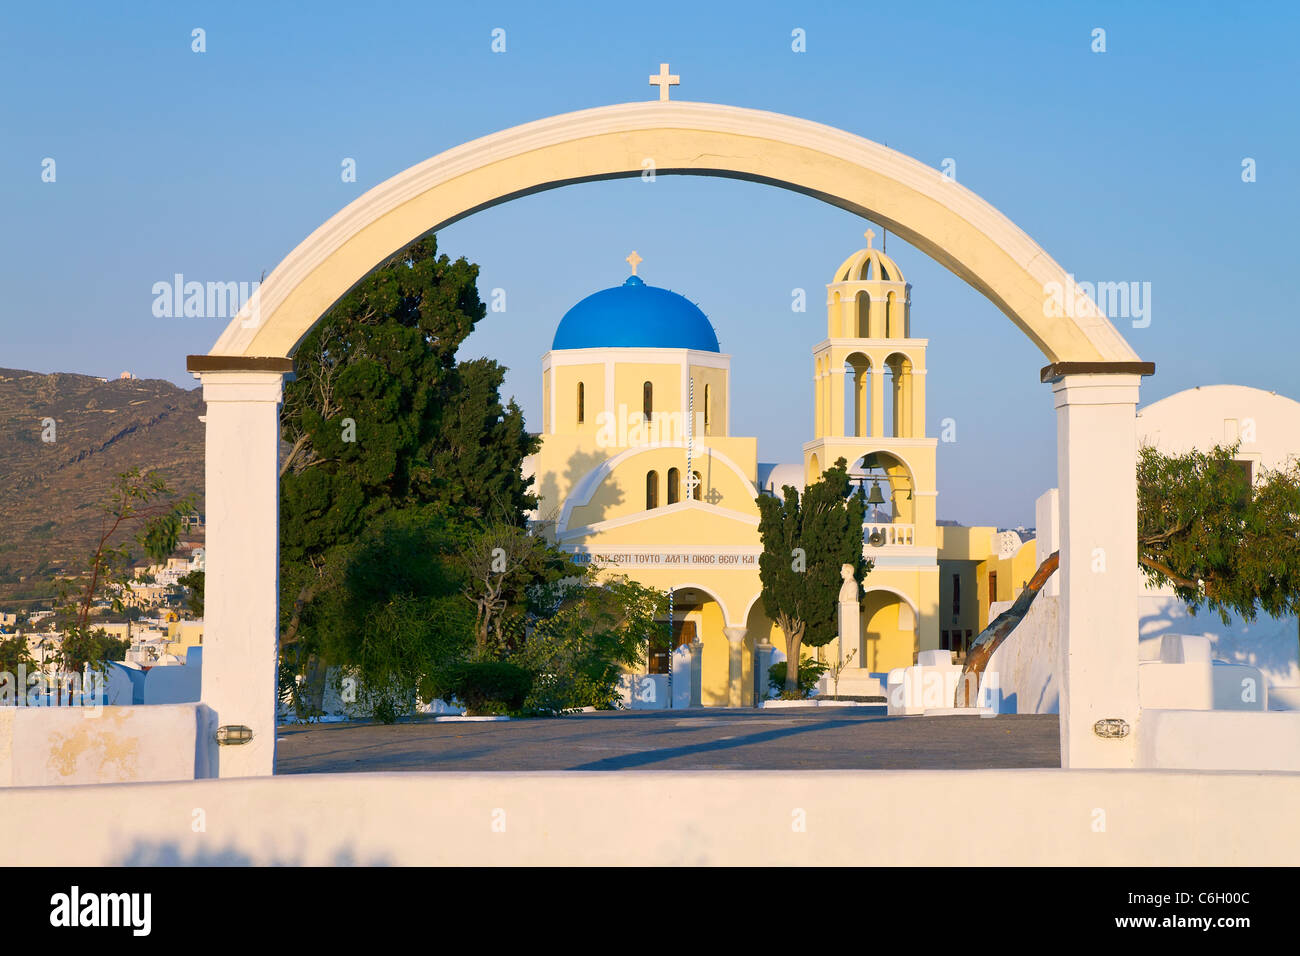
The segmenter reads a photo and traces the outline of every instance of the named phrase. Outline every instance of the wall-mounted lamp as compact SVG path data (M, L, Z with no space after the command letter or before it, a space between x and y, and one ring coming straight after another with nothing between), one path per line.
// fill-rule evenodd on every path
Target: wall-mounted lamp
M245 744L253 740L253 732L250 727L243 725L226 725L219 728L216 733L216 743L221 746Z
M1131 732L1128 722L1120 718L1106 718L1094 722L1094 733L1101 738L1117 739L1125 737Z

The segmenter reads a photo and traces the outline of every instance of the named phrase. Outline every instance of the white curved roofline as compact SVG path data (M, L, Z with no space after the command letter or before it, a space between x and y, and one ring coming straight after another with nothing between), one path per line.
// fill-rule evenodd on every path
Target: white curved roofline
M1300 405L1300 401L1272 390L1261 389L1256 387L1226 383L1196 386L1177 392L1138 408L1139 415L1146 411L1155 409L1165 403L1169 403L1191 393L1223 390L1235 392L1250 393L1263 399L1274 398L1291 404Z

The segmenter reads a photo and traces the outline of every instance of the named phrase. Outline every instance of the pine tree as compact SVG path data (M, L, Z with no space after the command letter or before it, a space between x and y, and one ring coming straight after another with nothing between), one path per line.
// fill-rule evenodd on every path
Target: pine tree
M764 609L785 635L787 660L785 692L796 693L798 686L799 653L804 644L820 648L835 638L838 632L838 596L842 583L840 569L845 563L853 566L855 580L860 584L874 564L863 556L861 532L866 508L860 491L851 491L846 462L842 457L818 481L806 488L802 496L792 486L784 486L782 499L761 494L756 500L761 514L759 528L763 549L759 562Z

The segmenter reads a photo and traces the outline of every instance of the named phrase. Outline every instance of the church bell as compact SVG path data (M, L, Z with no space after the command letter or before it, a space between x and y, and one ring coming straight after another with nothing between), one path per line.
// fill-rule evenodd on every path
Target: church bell
M875 480L867 499L867 504L876 505L884 504L885 502L878 480Z

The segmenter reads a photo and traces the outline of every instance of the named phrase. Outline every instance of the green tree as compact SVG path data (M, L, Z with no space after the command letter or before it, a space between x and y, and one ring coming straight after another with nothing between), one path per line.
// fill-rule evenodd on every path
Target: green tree
M439 672L465 657L472 643L473 607L462 597L463 571L447 557L462 546L461 540L431 508L394 510L380 517L351 547L334 550L320 596L304 609L305 630L314 637L309 647L304 643L287 648L282 658L282 689L301 717L318 715L325 667L336 666L339 680L356 696L353 701L361 712L387 723L409 714L417 698L432 699L427 686L439 686ZM308 679L300 683L296 678L303 673Z
M432 452L432 473L438 492L437 499L445 511L484 524L521 524L524 515L538 504L519 466L523 459L539 450L539 440L527 432L521 409L513 400L504 406L499 395L506 369L490 359L475 359L457 364L451 384L454 394L451 406L444 410L439 435Z
M519 626L530 614L536 616L540 602L545 602L548 587L578 573L567 554L547 544L543 536L516 525L498 521L472 533L460 556L466 577L462 591L475 609L474 631L476 656L502 656L515 648L520 631Z
M837 601L842 582L840 570L845 563L853 566L855 580L860 584L874 564L863 556L862 535L865 505L860 489L853 491L848 478L846 460L841 458L801 495L794 487L784 486L782 499L762 494L756 500L760 513L759 529L763 550L759 560L763 604L768 617L778 625L785 637L787 661L785 693L797 695L800 651L803 644L820 648L837 636Z
M90 630L75 629L64 634L58 653L60 666L66 673L80 673L88 666L101 671L106 661L123 661L130 645L128 639L110 636L103 628Z
M438 254L435 239L427 235L390 257L338 302L305 337L295 356L296 380L286 385L282 435L290 447L281 467L282 644L293 666L282 672L282 690L292 696L297 674L320 672L327 651L333 663L363 665L347 656L365 650L371 662L362 669L374 676L383 645L335 641L328 630L349 599L373 608L364 594L326 594L331 590L371 586L354 570L362 534L389 513L404 512L443 522L439 541L449 544L436 563L455 562L475 530L497 521L519 526L536 503L519 471L523 457L538 449L515 403L503 404L498 393L505 370L486 358L456 365L456 351L486 312L476 289L477 266ZM421 600L440 587L449 572L421 565L437 578L412 587L407 596ZM393 646L394 667L409 680L412 648ZM380 608L400 600L395 591L380 589ZM312 613L313 602L328 604Z
M188 573L178 578L178 583L186 589L185 604L192 614L197 618L202 618L204 614L204 598L205 572L197 570Z
M0 672L14 675L18 673L20 666L25 668L29 671L35 671L36 663L29 651L26 635L14 634L12 635L0 635ZM20 695L25 692L26 688L22 687L17 689Z
M618 695L618 681L625 669L644 663L649 640L667 627L655 618L667 604L665 593L619 576L598 585L587 571L547 590L549 606L542 605L509 660L534 674L524 711L546 715L570 712L586 707L611 708Z
M1218 612L1226 625L1231 611L1250 621L1261 611L1273 617L1300 614L1300 464L1293 460L1283 469L1262 472L1254 483L1236 460L1239 443L1203 451L1194 450L1180 455L1164 455L1151 446L1140 448L1138 463L1138 533L1139 563L1151 584L1170 587L1194 611L1206 606Z

